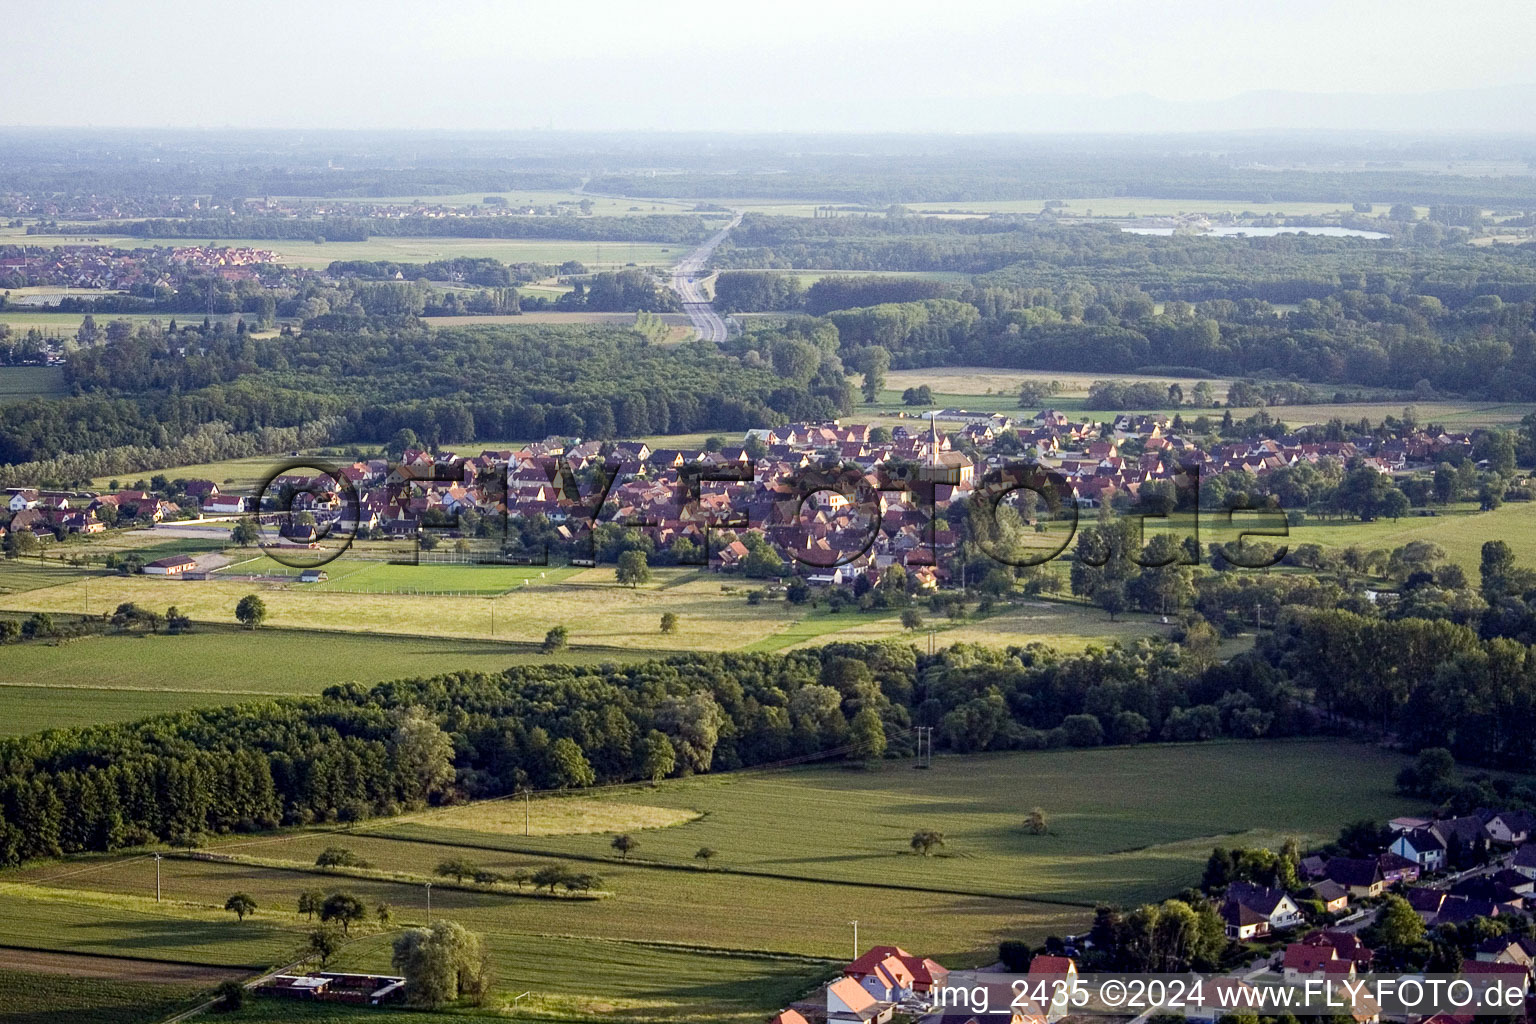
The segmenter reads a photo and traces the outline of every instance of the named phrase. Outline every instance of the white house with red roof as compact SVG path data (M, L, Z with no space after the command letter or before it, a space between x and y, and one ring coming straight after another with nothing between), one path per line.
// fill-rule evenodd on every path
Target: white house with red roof
M848 976L828 984L826 993L827 1024L886 1024L894 1013L894 1003L879 1000L862 986L859 980Z

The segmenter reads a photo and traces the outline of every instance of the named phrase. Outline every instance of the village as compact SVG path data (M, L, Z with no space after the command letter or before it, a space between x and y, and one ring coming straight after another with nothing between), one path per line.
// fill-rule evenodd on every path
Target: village
M47 247L0 245L0 288L51 287L113 291L131 291L143 295L153 295L157 289L175 289L192 278L213 275L226 280L258 280L261 270L289 273L278 265L279 255L271 250L207 245L125 249L91 244Z
M1371 469L1385 481L1473 457L1477 434L1415 431L1388 438L1364 434L1322 441L1311 435L1254 436L1201 448L1163 415L1121 415L1100 423L1047 408L1028 419L944 409L927 415L925 425L875 426L834 422L754 429L736 446L715 438L701 450L654 448L643 442L559 438L467 456L406 446L397 459L368 458L341 465L303 463L272 477L259 495L228 493L212 480L163 481L105 494L10 488L0 537L27 532L43 543L130 525L255 513L276 528L268 542L309 544L321 538L396 539L433 547L447 539L460 561L530 563L559 550L579 565L615 555L596 546L601 527L638 533L656 558L779 577L786 559L802 567L810 585L843 585L900 566L913 587L926 590L966 583L957 557L962 527L945 516L952 504L986 487L991 495L1008 489L1006 472L1023 464L1051 473L1050 501L1018 504L1021 521L1043 534L1052 518L1093 515L1094 509L1132 510L1145 495L1166 494L1165 515L1196 480L1205 494L1231 492L1221 484L1310 467L1336 480L1346 467ZM1313 507L1307 513L1372 517L1370 509Z

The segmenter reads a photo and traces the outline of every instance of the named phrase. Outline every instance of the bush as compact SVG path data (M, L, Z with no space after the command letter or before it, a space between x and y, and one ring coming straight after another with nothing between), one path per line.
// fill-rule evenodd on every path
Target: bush
M1009 971L1021 972L1027 969L1032 957L1032 949L1029 944L1021 940L1003 940L998 947L998 958Z
M222 1012L236 1011L242 1008L245 1004L247 992L244 986L238 981L230 979L220 983L216 990L218 1001L215 1008Z

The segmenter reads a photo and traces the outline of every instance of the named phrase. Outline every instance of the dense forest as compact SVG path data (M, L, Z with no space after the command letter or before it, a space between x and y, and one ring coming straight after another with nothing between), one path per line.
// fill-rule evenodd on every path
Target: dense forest
M65 369L73 396L11 404L0 410L0 463L27 463L75 452L83 470L94 454L120 445L170 449L214 423L238 434L331 421L330 441L382 442L407 426L427 443L541 437L554 433L602 439L707 430L734 431L796 419L836 418L850 406L849 387L834 352L835 339L796 343L797 359L781 361L781 371L749 366L706 345L656 346L632 330L591 326L492 326L429 330L411 318L333 317L316 319L303 334L259 339L220 327L168 331L148 324L109 343L77 349ZM39 468L22 466L8 470L19 474Z

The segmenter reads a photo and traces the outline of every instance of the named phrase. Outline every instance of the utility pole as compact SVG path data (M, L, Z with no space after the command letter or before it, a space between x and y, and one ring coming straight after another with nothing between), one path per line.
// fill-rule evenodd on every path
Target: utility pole
M425 882L426 898L426 908L427 922L430 926L431 920L431 896L432 882Z
M161 856L158 852L153 855L154 857L156 872L156 900L157 904L161 902Z
M858 933L858 920L849 921L853 928L853 959L857 960L859 954Z
M916 756L917 762L914 767L925 769L931 767L932 739L933 727L925 727L919 726L914 728L917 735L917 747ZM927 755L925 760L924 747L924 741L925 733L927 740Z

